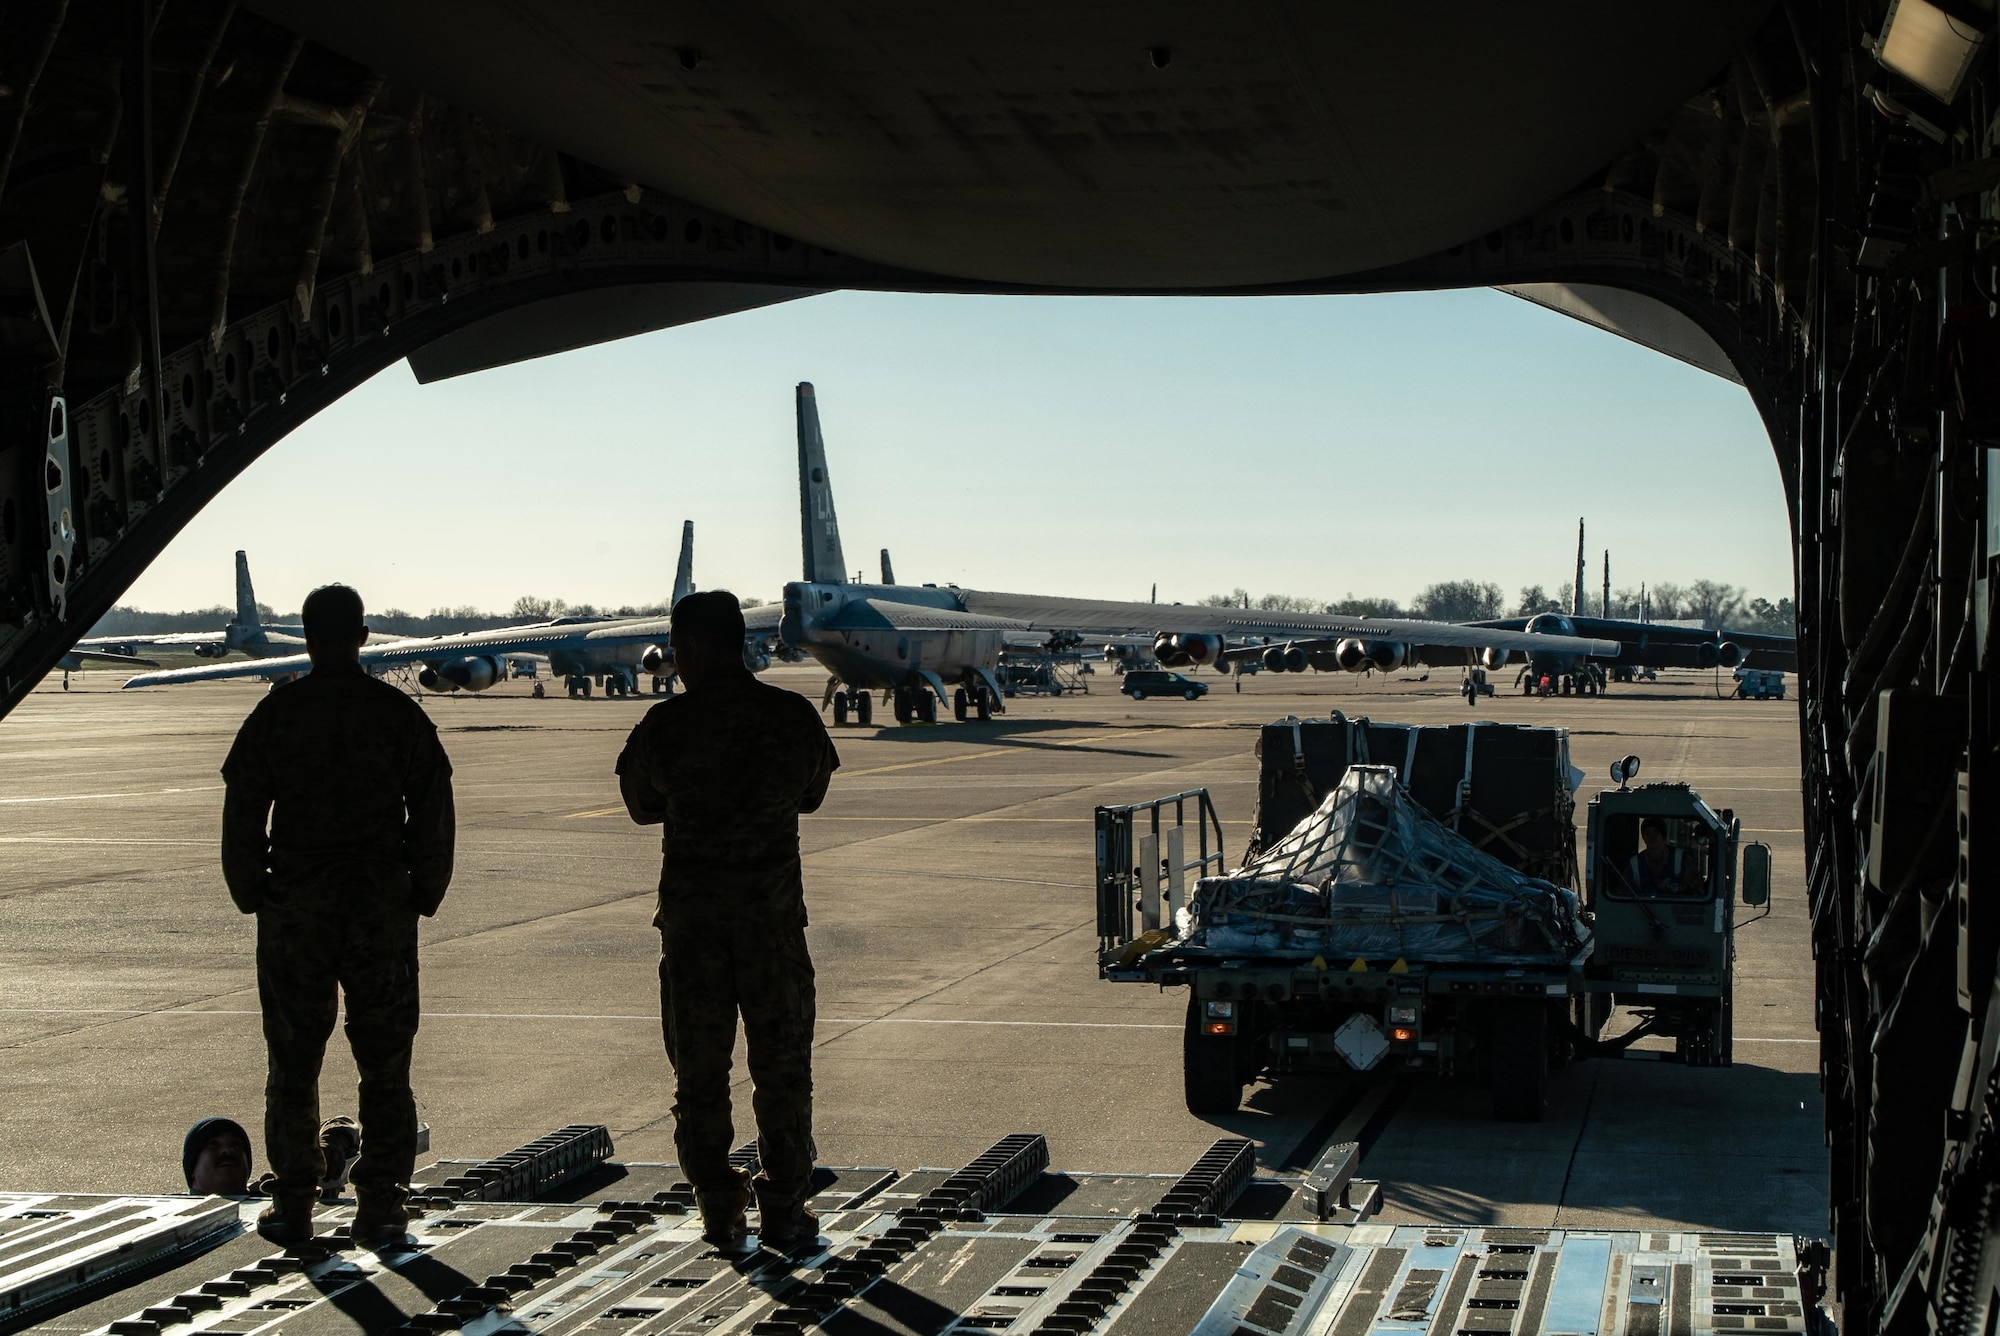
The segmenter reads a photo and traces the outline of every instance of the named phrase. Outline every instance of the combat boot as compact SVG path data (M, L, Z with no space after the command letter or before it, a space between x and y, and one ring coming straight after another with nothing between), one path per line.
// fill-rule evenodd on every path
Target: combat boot
M748 1231L747 1208L752 1195L740 1176L731 1185L714 1192L697 1192L696 1197L702 1223L702 1239L718 1249L727 1252L742 1251L746 1245Z
M796 1253L810 1249L819 1239L819 1217L799 1199L791 1197L780 1198L767 1192L765 1182L760 1178L753 1183L757 1191L759 1207L759 1239L763 1246L782 1253Z
M386 1193L366 1191L357 1187L357 1207L348 1231L351 1240L357 1245L373 1249L388 1247L403 1242L407 1234L411 1213L406 1203L406 1194L400 1191Z
M272 1204L259 1214L256 1224L258 1234L273 1242L285 1245L309 1243L315 1236L313 1217L314 1193L299 1195L281 1195L274 1191Z

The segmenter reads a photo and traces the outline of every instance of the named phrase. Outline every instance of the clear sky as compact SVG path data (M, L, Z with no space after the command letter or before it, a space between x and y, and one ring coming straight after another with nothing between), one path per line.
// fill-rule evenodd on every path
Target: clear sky
M1464 578L1553 589L1572 574L1577 517L1588 518L1592 591L1608 546L1614 587L1712 577L1774 600L1792 591L1783 489L1767 436L1743 388L1504 294L1485 291L1323 298L1110 299L831 294L421 387L399 363L272 448L180 534L120 602L169 611L230 602L232 551L247 548L260 601L289 612L315 584L355 583L373 608L508 607L522 593L609 606L666 599L683 518L696 521L696 583L771 599L800 569L792 386L816 383L849 567L870 573L885 544L903 581L1071 595L1193 601L1212 592L1411 596L1433 581Z

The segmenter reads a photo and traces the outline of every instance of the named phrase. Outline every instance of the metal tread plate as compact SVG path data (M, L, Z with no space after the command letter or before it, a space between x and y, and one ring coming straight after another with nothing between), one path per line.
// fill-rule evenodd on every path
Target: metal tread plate
M826 1170L814 1207L822 1215L821 1245L801 1257L760 1250L725 1256L700 1240L683 1184L591 1204L462 1202L418 1219L405 1245L372 1253L338 1237L351 1206L322 1213L315 1244L278 1252L173 1296L133 1283L124 1315L88 1329L106 1336L215 1333L303 1336L364 1331L739 1336L964 1336L1001 1330L1019 1336L1159 1336L1193 1330L1207 1336L1729 1336L1817 1331L1817 1276L1790 1236L1545 1230L1322 1222L1290 1212L1255 1220L1223 1213L1150 1211L1164 1185L1184 1186L1188 1176L1024 1174L1022 1163L1043 1153L1013 1139L957 1171ZM942 1203L935 1189L950 1182L957 1204ZM130 1211L136 1199L96 1199ZM1304 1199L1304 1179L1284 1180Z
M75 1305L83 1297L134 1272L204 1251L240 1232L238 1204L221 1198L104 1196L61 1194L0 1193L0 1330L10 1330Z

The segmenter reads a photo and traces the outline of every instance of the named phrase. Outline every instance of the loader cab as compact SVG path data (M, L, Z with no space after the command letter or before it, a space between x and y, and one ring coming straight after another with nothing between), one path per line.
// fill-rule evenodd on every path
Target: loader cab
M1735 864L1738 828L1732 812L1716 813L1685 784L1664 783L1601 792L1589 805L1586 848L1586 905L1594 912L1597 949L1592 962L1593 972L1618 984L1620 993L1663 995L1716 992L1726 988L1734 917Z
M1716 896L1716 832L1705 822L1695 818L1632 812L1607 820L1603 834L1603 869L1606 877L1598 893L1612 900L1668 901L1680 904L1705 903Z

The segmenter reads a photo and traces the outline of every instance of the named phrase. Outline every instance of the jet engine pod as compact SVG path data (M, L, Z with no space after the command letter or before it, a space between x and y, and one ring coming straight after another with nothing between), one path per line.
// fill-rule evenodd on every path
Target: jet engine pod
M1479 665L1487 669L1496 671L1506 666L1509 654L1508 650L1495 646L1489 646L1479 650L1476 657Z
M647 645L640 655L640 667L647 673L660 676L670 675L674 672L675 661L671 649L657 645Z
M1341 670L1353 673L1361 672L1372 666L1369 658L1367 645L1363 641L1351 638L1342 640L1335 646L1334 654L1337 665Z
M1306 651L1293 644L1283 646L1273 646L1266 649L1261 657L1264 666L1268 671L1302 673L1311 665Z
M1742 647L1735 642L1724 640L1717 647L1717 661L1722 668L1733 669L1737 667L1743 662L1745 655Z
M1407 647L1401 643L1393 642L1370 641L1366 643L1366 654L1370 665L1383 672L1393 671L1403 666L1407 658Z
M1153 657L1164 666L1180 666L1189 662L1187 655L1180 649L1178 636L1164 632L1157 635L1152 647Z
M1695 655L1697 667L1706 669L1717 666L1719 659L1719 650L1717 644L1712 641L1701 641L1695 648Z
M1174 637L1177 649L1189 661L1198 665L1212 662L1218 659L1225 647L1221 636L1206 634L1183 634Z
M418 674L419 684L429 690L446 692L455 690L480 691L489 687L503 676L501 665L487 656L467 656L427 666Z
M223 658L229 653L229 648L226 644L218 643L205 643L197 645L194 651L197 656L203 658Z
M1102 650L1103 657L1109 662L1127 662L1133 657L1133 651L1129 646L1117 644L1105 644Z

